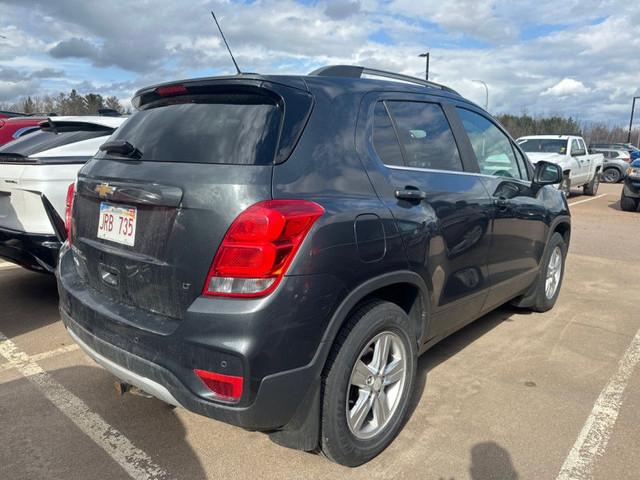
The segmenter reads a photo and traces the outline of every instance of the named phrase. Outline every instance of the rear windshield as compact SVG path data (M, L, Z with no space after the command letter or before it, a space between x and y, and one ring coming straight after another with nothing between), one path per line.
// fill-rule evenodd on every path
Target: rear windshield
M185 96L165 100L157 106L151 105L145 109L134 113L110 140L126 140L140 152L140 160L146 161L225 164L268 165L273 163L280 129L281 109L272 98L262 94L248 93L232 93ZM101 152L97 158L111 157L116 158L112 152Z
M519 145L525 152L532 153L540 152L549 153L566 154L567 140L557 139L527 139L519 142Z
M108 128L98 129L74 131L62 131L58 133L51 131L40 130L21 137L8 143L0 148L0 153L5 154L13 154L21 156L30 156L57 147L85 140L108 135L112 133L114 129Z

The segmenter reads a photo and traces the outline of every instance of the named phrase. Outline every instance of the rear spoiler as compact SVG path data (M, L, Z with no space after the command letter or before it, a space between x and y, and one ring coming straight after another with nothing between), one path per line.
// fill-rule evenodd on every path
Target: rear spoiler
M41 130L48 131L58 134L61 131L107 131L114 132L115 127L106 126L88 122L82 122L59 120L50 117L38 124Z

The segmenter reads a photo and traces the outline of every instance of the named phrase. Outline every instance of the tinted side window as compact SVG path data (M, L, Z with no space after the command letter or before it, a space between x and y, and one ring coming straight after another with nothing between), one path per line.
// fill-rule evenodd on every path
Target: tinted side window
M375 107L374 113L373 136L373 144L376 152L384 164L389 165L404 165L402 155L396 134L383 102L378 102Z
M457 107L456 109L467 133L479 165L480 172L484 174L516 178L526 178L520 171L509 139L499 128L486 118L469 110Z
M461 159L451 129L442 109L439 105L431 103L400 101L388 101L387 106L395 122L399 138L405 149L405 159L407 166L432 169L459 171L463 170Z

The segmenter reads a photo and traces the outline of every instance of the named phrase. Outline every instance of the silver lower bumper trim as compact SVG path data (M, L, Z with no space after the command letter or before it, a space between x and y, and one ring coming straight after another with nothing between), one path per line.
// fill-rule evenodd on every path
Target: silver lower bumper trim
M122 381L135 386L141 390L167 403L180 407L182 406L165 387L150 379L133 372L113 362L94 350L85 343L67 327L67 331L71 338L81 347L83 351L95 361Z

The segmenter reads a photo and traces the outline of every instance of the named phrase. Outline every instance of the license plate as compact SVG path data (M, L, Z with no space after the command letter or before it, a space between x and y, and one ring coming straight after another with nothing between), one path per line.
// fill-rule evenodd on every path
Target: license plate
M137 209L133 207L120 207L107 204L101 202L100 209L97 237L103 239L126 245L133 246L135 241L136 224L137 216Z

